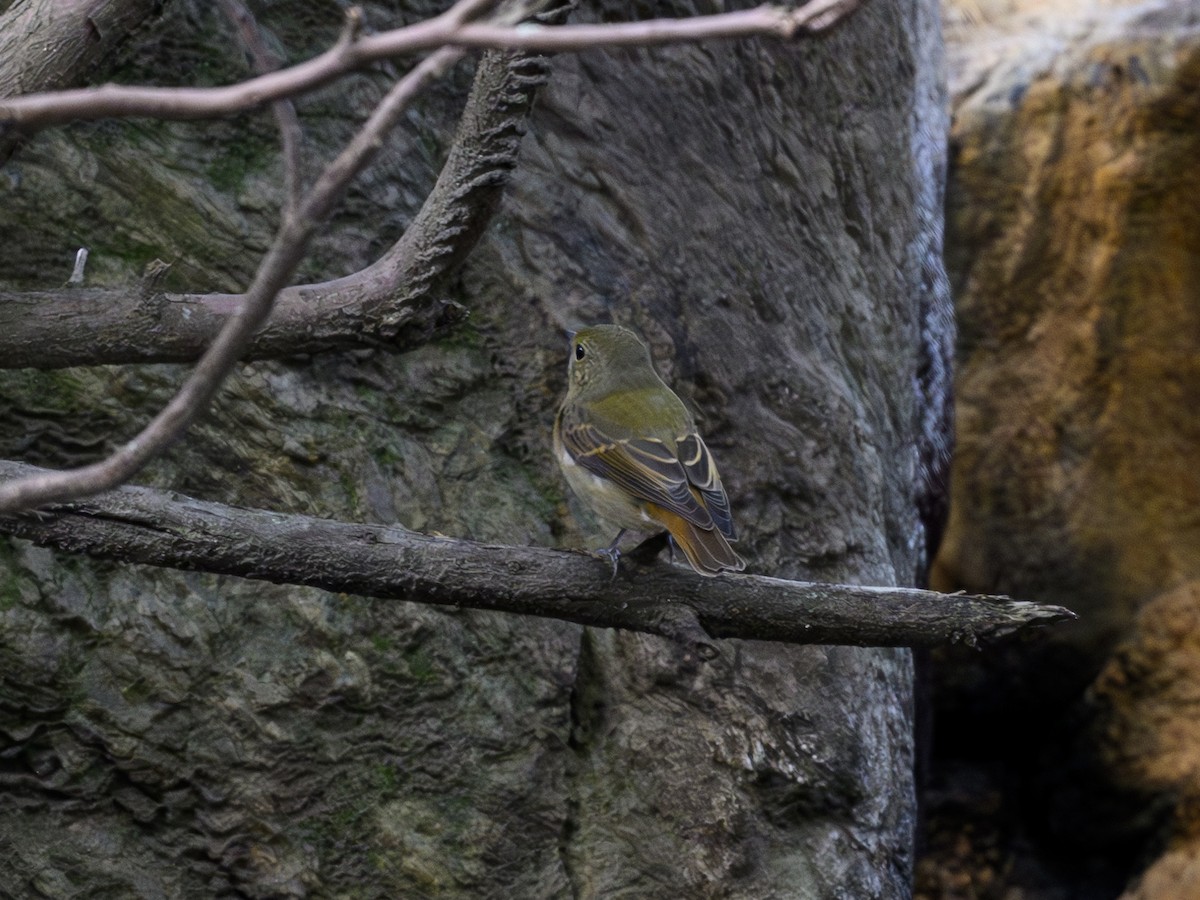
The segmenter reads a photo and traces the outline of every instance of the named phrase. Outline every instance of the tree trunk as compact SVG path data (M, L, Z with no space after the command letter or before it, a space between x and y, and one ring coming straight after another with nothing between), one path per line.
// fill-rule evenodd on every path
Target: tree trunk
M911 663L909 651L724 642L709 661L666 639L523 617L371 601L309 589L87 561L11 541L0 607L0 847L14 892L72 895L491 897L906 897L910 891L913 819ZM548 449L552 416L565 384L565 328L603 320L629 324L646 335L664 377L694 410L727 484L750 572L816 580L910 585L924 554L918 513L924 404L918 377L930 308L940 311L940 178L944 132L937 5L873 3L821 42L750 41L556 56L501 211L445 295L472 313L428 345L398 355L372 349L245 365L205 420L142 480L212 500L508 543L591 547L608 540L566 496ZM77 126L40 134L11 162L5 209L17 239L0 246L4 290L53 286L64 280L76 245L90 247L94 287L129 285L154 256L173 261L170 290L241 291L273 227L280 180L269 115L205 124L138 122ZM134 429L182 376L176 366L1 373L0 454L50 466L90 461ZM395 239L433 183L470 79L463 68L421 105L332 225L303 277L319 281L359 269ZM221 82L240 77L224 26L206 4L175 3L154 35L127 49L121 81L191 70ZM387 73L372 69L298 103L311 151L326 157L387 85ZM337 11L281 2L262 17L295 61L335 38ZM396 24L382 9L368 10L375 28ZM695 12L683 2L655 14Z

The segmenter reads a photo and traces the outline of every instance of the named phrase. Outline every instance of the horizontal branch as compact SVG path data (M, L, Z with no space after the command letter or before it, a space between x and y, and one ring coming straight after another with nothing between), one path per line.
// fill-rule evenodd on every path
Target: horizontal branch
M230 86L210 88L161 88L116 85L0 99L0 123L13 121L28 131L77 119L148 116L164 119L191 119L223 116L312 91L353 70L381 60L442 47L523 49L550 52L606 47L648 46L704 40L770 36L786 39L826 29L857 8L862 0L814 0L796 9L765 5L749 10L688 18L555 26L527 22L515 25L463 21L453 12L406 27L366 36L351 27L329 51L303 63Z
M674 638L711 653L710 639L733 637L793 643L868 646L925 646L977 642L1076 617L1065 608L992 597L941 594L913 589L795 582L754 575L728 575L708 580L678 566L622 563L620 576L613 580L609 560L581 552L486 544L421 535L396 526L360 525L204 502L144 487L124 487L89 499L46 507L35 516L0 517L0 532L66 551L126 562L231 575L383 598L547 617L595 626L626 629ZM0 460L0 480L24 477L42 471L26 464Z
M65 288L49 291L0 291L0 369L30 368L53 369L76 366L140 363L180 363L194 361L206 350L231 314L241 306L245 295L222 293L173 293L151 288ZM464 313L432 296L397 297L398 287L379 284L371 268L342 279L286 288L277 295L271 318L251 339L240 359L248 361L384 344L404 350L408 346L395 338L400 329L414 330L423 337L438 324L456 322Z

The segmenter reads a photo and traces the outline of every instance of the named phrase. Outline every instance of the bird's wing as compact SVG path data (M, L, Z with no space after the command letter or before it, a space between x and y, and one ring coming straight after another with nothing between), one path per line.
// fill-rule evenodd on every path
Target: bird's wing
M639 499L653 503L670 511L701 528L712 528L716 524L703 499L706 495L693 490L688 473L675 452L662 440L651 438L617 438L607 434L597 424L572 421L572 417L564 417L560 430L562 443L576 463L598 476L612 481ZM725 514L728 519L728 503L726 499Z
M732 519L729 500L710 452L698 433L692 432L678 441L677 446L678 457L690 483L700 494L704 505L717 528L730 540L737 540Z

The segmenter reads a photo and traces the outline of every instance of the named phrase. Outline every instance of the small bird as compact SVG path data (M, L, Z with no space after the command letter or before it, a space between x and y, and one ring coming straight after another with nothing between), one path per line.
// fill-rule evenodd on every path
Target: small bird
M745 564L729 545L736 539L728 498L713 460L684 404L655 372L648 349L634 332L617 325L598 325L572 334L567 394L556 418L553 435L555 455L572 490L602 519L620 529L612 544L603 551L612 559L615 573L619 555L618 544L625 531L667 530L696 572L709 577L727 570L741 571Z

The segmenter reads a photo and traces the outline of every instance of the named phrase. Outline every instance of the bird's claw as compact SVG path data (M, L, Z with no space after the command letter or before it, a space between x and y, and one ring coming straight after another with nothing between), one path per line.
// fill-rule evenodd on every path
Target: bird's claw
M596 551L597 555L602 556L608 559L612 566L612 577L615 581L619 570L618 566L621 556L621 552L616 546L609 546Z
M598 550L597 554L607 557L610 561L613 569L612 580L615 580L618 574L618 565L621 555L619 548L619 544L627 529L621 529L611 543L606 547Z

